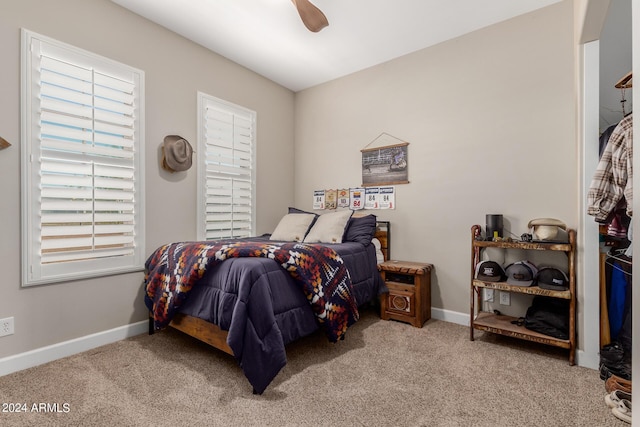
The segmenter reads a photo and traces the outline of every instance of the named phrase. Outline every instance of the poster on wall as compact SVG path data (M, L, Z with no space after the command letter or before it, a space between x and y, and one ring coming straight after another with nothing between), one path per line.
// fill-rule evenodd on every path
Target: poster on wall
M370 186L404 184L409 183L408 176L408 142L376 148L369 148L361 150L362 154L362 185L365 187Z
M316 190L314 191L313 202L313 209L319 209L317 210L325 209L325 190Z
M387 186L383 187L365 187L365 203L364 205L365 209L395 209L395 187L391 186Z
M379 191L379 187L367 187L365 190L365 209L378 209L379 207L378 199Z
M336 209L337 207L337 190L333 189L328 189L330 190L325 190L325 209Z
M379 187L378 201L379 203L379 209L395 209L395 187L391 186L385 187Z
M365 188L350 188L350 203L349 207L353 210L360 210L364 208L364 204Z
M340 208L348 208L350 204L350 198L349 189L341 189L337 190L337 207Z

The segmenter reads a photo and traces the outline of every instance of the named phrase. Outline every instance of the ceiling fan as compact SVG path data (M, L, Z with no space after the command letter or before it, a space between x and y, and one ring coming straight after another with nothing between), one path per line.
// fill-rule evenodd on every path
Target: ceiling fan
M329 25L328 21L324 13L308 0L292 0L297 9L300 16L305 26L312 32L318 32Z

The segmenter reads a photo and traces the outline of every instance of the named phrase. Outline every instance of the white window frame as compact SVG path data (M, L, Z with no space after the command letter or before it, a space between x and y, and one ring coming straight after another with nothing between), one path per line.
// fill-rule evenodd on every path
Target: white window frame
M255 223L256 119L256 112L198 91L197 108L198 113L197 200L197 235L199 240L214 240L255 236ZM215 117L222 117L224 122L219 122Z
M143 270L145 260L144 207L144 72L126 65L24 29L21 33L21 166L22 287L118 274ZM59 102L51 92L66 87L80 88L87 88L77 92L84 100L76 102ZM88 78L69 78L70 74L49 71L47 64L53 64L52 69L77 71ZM100 91L127 95L127 99L112 103L112 95L100 99ZM61 134L68 132L75 135L47 137L47 129L54 129ZM62 99L71 100L69 89L63 89ZM76 175L67 170L81 168L88 172ZM99 107L101 102L117 106L111 109ZM76 234L81 234L82 243L73 244ZM84 184L71 184L80 175ZM80 200L82 207L70 209ZM65 169L58 176L55 168ZM112 112L127 107L127 112ZM45 84L47 79L58 84Z

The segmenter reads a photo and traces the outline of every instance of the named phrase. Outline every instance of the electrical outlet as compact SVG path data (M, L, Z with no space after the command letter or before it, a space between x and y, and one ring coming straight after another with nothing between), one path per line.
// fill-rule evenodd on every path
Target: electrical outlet
M494 290L492 289L486 289L485 287L484 292L484 301L489 302L494 302Z
M0 319L0 337L14 334L14 320L13 316L8 318Z
M501 291L500 294L500 304L503 305L509 306L510 304L510 293Z

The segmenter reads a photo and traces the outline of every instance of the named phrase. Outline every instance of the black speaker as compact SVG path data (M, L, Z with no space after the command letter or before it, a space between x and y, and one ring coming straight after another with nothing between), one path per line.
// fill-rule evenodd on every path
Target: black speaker
M486 214L486 240L490 240L497 235L497 237L503 237L503 215L499 214Z

